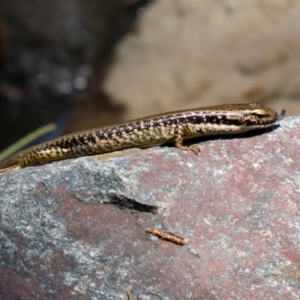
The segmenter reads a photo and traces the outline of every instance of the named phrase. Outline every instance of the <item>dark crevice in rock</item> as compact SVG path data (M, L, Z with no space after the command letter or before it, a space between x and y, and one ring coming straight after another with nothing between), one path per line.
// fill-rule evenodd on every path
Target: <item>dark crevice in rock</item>
M110 194L110 199L108 203L115 205L122 209L132 209L141 212L145 212L155 214L157 214L158 208L158 207L137 202L135 199L131 199L122 195L116 194Z

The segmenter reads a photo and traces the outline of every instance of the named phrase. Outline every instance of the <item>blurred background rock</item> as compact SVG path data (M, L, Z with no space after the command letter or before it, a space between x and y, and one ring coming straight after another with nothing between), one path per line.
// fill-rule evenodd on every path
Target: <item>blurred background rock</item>
M299 114L300 78L299 56L300 52L300 2L295 0L274 0L249 1L219 0L212 1L176 0L153 1L133 0L90 1L74 0L58 1L18 0L1 0L0 8L0 150L37 128L51 122L57 123L58 129L48 139L60 134L108 124L171 110L229 103L258 101L279 111L284 107L289 115Z

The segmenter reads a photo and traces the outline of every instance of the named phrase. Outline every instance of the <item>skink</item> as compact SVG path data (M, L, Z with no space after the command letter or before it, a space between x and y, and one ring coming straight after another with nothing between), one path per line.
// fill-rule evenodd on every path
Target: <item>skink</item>
M255 102L246 104L231 104L214 106L194 109L171 112L143 118L119 124L82 131L66 135L19 152L6 160L0 164L0 173L4 173L30 166L70 158L88 155L105 153L132 147L144 147L162 144L169 142L173 142L178 149L185 150L189 150L197 153L201 150L194 145L188 147L183 145L183 140L196 137L210 135L237 134L252 130L270 127L283 118L285 114L284 109L279 116L274 110L263 106L258 103Z

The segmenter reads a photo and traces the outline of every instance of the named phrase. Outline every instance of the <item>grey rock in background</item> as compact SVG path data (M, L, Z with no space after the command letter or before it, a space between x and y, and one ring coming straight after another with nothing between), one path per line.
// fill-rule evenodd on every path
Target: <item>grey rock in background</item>
M207 0L200 1L188 0L166 0L153 2L145 11L138 23L136 33L130 35L120 43L116 49L116 58L105 79L103 89L115 102L124 104L128 109L124 119L126 120L167 111L227 103L258 101L277 110L284 106L290 115L300 114L299 96L300 90L299 48L298 44L300 3L296 0L286 1L253 0L245 1L217 0L213 1Z
M280 122L280 126L272 130L227 138L223 137L201 141L202 152L197 156L193 153L180 151L174 147L157 147L144 150L134 149L102 155L66 160L38 167L32 167L2 175L0 181L0 299L127 299L126 293L131 292L136 299L298 299L300 295L299 283L300 173L299 159L300 117L291 117ZM146 228L155 226L186 238L188 244L180 246L161 240L146 233Z

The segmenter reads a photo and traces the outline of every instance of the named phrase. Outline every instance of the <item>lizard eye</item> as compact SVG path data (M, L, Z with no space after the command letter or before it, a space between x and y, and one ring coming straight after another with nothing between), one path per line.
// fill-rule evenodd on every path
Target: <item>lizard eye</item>
M263 118L269 116L265 114L260 114L258 113L255 115L259 118Z

